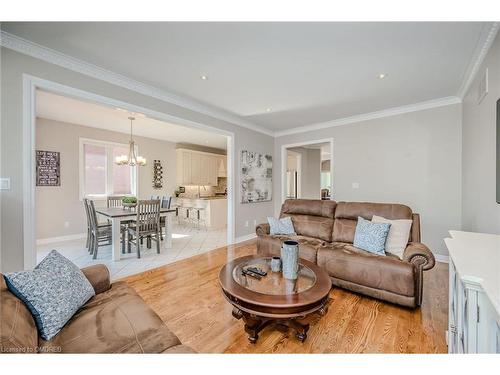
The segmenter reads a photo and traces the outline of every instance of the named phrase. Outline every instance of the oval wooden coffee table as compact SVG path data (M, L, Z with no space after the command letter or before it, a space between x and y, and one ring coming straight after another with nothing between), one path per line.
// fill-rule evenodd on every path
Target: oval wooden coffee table
M236 319L242 319L245 323L245 331L249 334L248 338L250 342L255 343L261 330L268 326L273 325L280 329L286 329L293 328L296 332L296 337L303 342L307 337L310 319L315 314L324 315L327 310L331 280L326 272L311 262L300 259L299 264L299 277L295 280L284 279L281 272L275 273L271 271L270 262L272 258L255 255L251 255L235 259L227 264L220 270L219 279L224 296L234 307L232 314ZM257 267L268 273L259 280L250 276L246 276L242 271L250 267Z

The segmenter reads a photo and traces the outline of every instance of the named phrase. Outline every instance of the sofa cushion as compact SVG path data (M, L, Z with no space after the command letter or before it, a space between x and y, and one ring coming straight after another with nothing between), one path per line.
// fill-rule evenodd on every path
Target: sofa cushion
M335 219L333 227L332 240L329 242L338 242L353 243L355 231L357 223L357 218L361 217L367 220L371 220L374 215L381 216L387 219L393 220L398 219L412 219L412 212L409 207L401 204L381 203L349 202L338 202L335 211Z
M55 336L82 305L95 295L94 289L80 269L70 261L53 249L33 270L8 273L5 278L9 290L24 302L34 317L40 336L47 340Z
M9 291L5 282L4 276L0 273L0 353L35 353L38 345L38 332L33 318L30 312L26 306L22 301Z
M296 233L294 229L293 223L290 217L280 218L282 219L277 219L272 217L268 217L268 221L270 229L270 235L296 235Z
M387 223L391 224L391 225L385 246L385 251L397 255L401 259L403 258L403 254L408 244L412 222L413 221L408 219L390 220L373 214L372 222L377 223Z
M304 236L293 236L277 235L273 236L267 235L265 236L259 236L257 240L258 242L257 246L259 254L265 256L281 256L281 247L283 242L287 240L293 240L299 242L299 257L306 260L316 263L316 257L318 248L322 246L325 242L318 239Z
M93 298L78 311L59 334L49 341L40 340L41 351L49 353L55 352L74 353L161 353L174 346L180 345L180 341L166 326L156 313L148 307L137 293L124 282L115 282L108 291L98 294Z
M333 243L319 248L317 255L317 264L328 272L331 277L349 281L353 283L406 296L415 296L415 291L416 269L414 265L400 260L394 256L381 257L367 252L345 243Z
M281 214L292 214L303 215L318 216L333 219L336 207L336 202L331 200L323 200L301 199L288 199L282 204Z
M284 202L281 210L280 217L291 217L293 222L294 228L297 234L309 237L318 238L324 241L330 242L332 238L333 222L336 204L335 201L324 200L290 199Z
M319 239L327 242L331 242L332 238L333 219L321 217L305 215L295 215L283 214L282 217L290 216L292 220L295 231L298 235Z
M391 224L387 223L376 223L366 220L359 216L355 232L354 242L353 246L377 255L385 256L385 245Z

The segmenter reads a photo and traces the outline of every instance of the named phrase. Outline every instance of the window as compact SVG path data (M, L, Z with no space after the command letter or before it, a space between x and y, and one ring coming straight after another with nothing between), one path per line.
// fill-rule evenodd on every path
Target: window
M137 171L136 167L122 166L117 165L113 162L117 156L128 154L128 146L123 144L113 143L86 139L80 138L80 197L103 198L109 195L137 195Z

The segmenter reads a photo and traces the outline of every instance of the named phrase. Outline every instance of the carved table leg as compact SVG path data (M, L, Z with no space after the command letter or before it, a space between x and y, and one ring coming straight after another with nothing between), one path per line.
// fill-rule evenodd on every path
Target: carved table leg
M258 334L263 327L263 321L257 317L253 317L248 314L243 313L243 318L245 322L245 330L248 334L248 340L252 343L256 343L258 339Z
M293 319L291 320L290 320L288 324L292 328L296 331L296 337L302 342L306 341L308 331L310 326L309 323L303 323L297 320Z
M232 314L234 318L238 319L238 320L242 318L243 314L242 311L235 307L234 307L232 311Z

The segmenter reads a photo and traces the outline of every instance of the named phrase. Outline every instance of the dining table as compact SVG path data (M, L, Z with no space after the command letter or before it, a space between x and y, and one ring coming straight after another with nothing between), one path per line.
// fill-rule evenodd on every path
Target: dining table
M112 225L112 260L117 261L121 259L121 250L120 246L121 242L121 222L136 219L137 215L135 208L113 207L107 207L97 208L96 206L96 212L110 220ZM164 242L167 249L172 247L172 214L176 212L176 209L164 208L160 208L160 217L165 217L165 227Z

